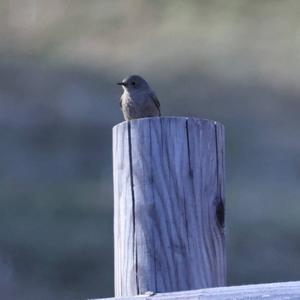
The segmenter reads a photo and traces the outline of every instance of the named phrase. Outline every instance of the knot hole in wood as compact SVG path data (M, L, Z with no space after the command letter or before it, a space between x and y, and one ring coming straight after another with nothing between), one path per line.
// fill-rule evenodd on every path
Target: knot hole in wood
M218 223L220 227L224 228L225 220L225 212L224 203L220 198L219 200L216 207L216 216Z

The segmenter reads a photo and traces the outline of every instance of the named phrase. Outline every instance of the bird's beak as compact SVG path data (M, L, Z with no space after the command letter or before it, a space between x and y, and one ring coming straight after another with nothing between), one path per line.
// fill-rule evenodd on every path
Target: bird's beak
M128 85L124 82L118 82L117 85L126 86Z

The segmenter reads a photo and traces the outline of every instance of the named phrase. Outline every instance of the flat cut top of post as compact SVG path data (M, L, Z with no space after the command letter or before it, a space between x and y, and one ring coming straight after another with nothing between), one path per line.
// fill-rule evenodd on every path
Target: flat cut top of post
M184 120L191 119L200 122L212 122L219 125L223 126L220 122L203 118L194 117L186 116L163 116L159 117L154 117L135 119L128 121L124 121L119 123L112 127L114 131L117 127L124 126L124 124L125 124L129 122L140 122L144 120L149 120L149 119L158 121L162 119L173 119Z

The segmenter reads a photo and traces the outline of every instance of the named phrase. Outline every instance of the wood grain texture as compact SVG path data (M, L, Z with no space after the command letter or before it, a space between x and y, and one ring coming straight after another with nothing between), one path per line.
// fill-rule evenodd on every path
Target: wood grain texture
M139 119L121 123L114 127L113 132L114 194L115 283L115 296L128 296L142 294L147 291L164 292L195 289L225 285L224 214L224 129L222 125L213 121L180 117L164 117Z
M295 282L289 282L275 283L251 285L235 286L230 287L212 288L179 292L156 294L150 297L145 295L117 298L106 298L106 300L112 299L117 300L176 300L225 300L264 300L268 299L277 300L300 300L300 281Z

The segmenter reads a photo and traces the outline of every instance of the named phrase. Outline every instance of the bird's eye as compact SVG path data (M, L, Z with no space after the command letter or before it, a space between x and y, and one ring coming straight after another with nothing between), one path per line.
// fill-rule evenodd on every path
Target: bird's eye
M132 83L132 85L135 85L136 84L134 80Z

